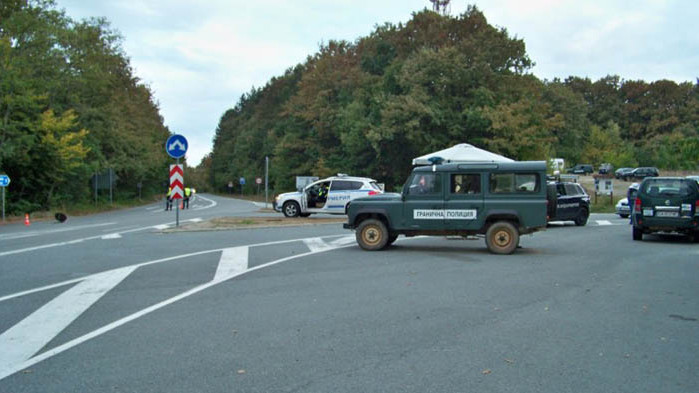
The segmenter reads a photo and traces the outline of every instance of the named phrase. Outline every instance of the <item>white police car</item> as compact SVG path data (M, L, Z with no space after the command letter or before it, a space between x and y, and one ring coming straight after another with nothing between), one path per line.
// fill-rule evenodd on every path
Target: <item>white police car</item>
M314 213L339 214L346 214L347 204L354 199L384 193L375 179L348 176L344 174L338 174L338 176L331 177L317 181L296 192L283 193L277 196L273 203L274 210L281 212L287 217L306 217Z

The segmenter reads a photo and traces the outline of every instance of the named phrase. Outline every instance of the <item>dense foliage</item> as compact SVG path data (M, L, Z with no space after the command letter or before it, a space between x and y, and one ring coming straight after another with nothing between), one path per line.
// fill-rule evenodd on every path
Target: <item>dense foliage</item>
M77 22L71 19L50 0L1 0L0 5L0 173L6 173L13 179L8 194L10 210L18 213L91 199L90 179L93 174L113 167L118 177L117 192L125 197L138 194L136 184L142 181L144 193L162 192L162 181L167 179L164 170L168 161L162 145L170 133L164 125L150 90L134 76L128 59L120 48L120 38L103 18Z
M415 14L406 24L378 26L371 34L352 43L334 40L321 46L317 54L261 87L242 96L236 106L224 113L216 131L213 153L204 164L213 187L222 191L228 182L243 177L252 178L263 173L265 156L271 156L271 181L277 190L293 189L295 175L326 176L340 172L370 176L386 183L391 188L402 183L414 157L465 142L520 160L541 160L551 157L563 157L571 165L578 162L597 164L608 161L616 166L653 165L668 169L697 169L699 162L699 83L624 81L612 76L596 81L572 76L566 80L542 81L527 72L532 65L522 40L510 37L506 30L490 26L482 12L472 6L459 17L443 16L427 10Z

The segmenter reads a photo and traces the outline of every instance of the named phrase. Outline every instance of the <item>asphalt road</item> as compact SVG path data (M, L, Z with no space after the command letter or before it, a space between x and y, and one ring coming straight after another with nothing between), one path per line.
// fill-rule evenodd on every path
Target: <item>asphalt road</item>
M0 392L566 392L699 392L699 246L678 236L646 236L643 242L632 242L628 221L611 215L593 215L587 227L554 223L547 231L521 238L522 248L509 257L489 254L482 239L431 237L398 240L394 246L381 252L362 252L351 233L338 224L205 232L162 233L174 223L174 214L154 205L70 220L64 224L43 223L0 226ZM204 195L179 217L182 221L224 216L268 215L249 202Z

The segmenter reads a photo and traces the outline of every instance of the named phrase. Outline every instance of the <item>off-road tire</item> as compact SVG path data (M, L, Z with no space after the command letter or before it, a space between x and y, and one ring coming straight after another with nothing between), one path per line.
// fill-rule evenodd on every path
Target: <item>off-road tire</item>
M381 221L377 219L366 219L359 224L356 231L356 238L357 242L363 250L374 251L380 250L387 246L390 236L385 224Z
M298 203L293 201L288 201L283 204L282 209L283 214L287 217L298 217L300 214L300 207Z
M490 225L486 233L486 244L490 252L496 254L510 254L514 252L519 243L519 233L517 228L512 223L505 221L499 221Z
M589 212L585 209L581 209L583 210L580 210L577 216L574 220L575 225L578 226L585 226L587 222L589 217Z
M643 233L642 229L638 228L634 226L632 230L632 236L633 240L637 241L641 241L643 237Z

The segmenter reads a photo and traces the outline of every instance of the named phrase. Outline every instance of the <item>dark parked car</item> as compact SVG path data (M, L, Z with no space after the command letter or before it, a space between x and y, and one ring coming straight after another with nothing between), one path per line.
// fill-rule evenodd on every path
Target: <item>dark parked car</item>
M636 168L632 168L622 167L624 168L620 168L615 171L615 177L618 179L622 179L626 180L631 172Z
M573 174L583 174L585 175L590 174L594 172L594 169L592 165L586 164L578 164L573 167L568 169L566 173Z
M632 215L633 235L633 240L641 240L644 234L659 232L674 232L686 234L691 237L695 242L699 242L699 183L692 179L673 177L659 177L655 178L647 178L642 182L635 201Z
M574 221L577 226L584 226L587 222L589 216L590 206L590 197L580 185L576 183L566 182L548 182L547 187L547 197L548 201L547 216L548 221Z
M654 167L640 167L633 170L627 177L628 178L636 179L641 180L647 177L658 177L659 175L658 169Z

